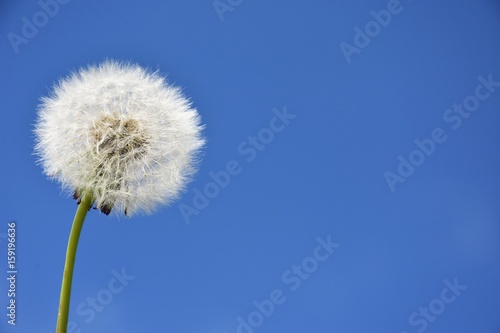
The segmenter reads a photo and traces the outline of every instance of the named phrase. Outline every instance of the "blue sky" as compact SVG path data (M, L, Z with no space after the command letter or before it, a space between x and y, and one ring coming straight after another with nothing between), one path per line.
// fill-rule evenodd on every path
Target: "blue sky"
M2 100L0 223L1 275L8 278L6 255L8 222L16 221L16 326L7 323L8 285L5 277L0 285L0 332L54 332L66 244L76 206L73 200L62 195L59 185L46 179L33 154L33 126L40 97L48 94L54 82L77 68L109 58L134 62L165 75L191 98L203 119L208 142L198 174L180 200L151 216L120 218L90 211L84 226L77 255L70 316L72 333L101 332L263 333L268 332L475 332L498 333L500 297L500 186L498 148L500 137L500 43L500 2L492 0L464 1L286 1L110 1L1 1L0 6L0 96Z

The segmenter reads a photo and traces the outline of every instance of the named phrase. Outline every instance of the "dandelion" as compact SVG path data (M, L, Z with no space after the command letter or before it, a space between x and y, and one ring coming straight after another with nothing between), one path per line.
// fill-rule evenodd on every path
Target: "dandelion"
M38 112L38 118L35 128L36 141L35 152L45 173L49 178L59 181L66 192L73 195L79 205L69 239L58 320L57 332L66 332L69 299L74 261L79 235L88 209L93 206L106 214L114 212L130 216L139 212L150 213L163 204L169 204L178 197L196 170L197 157L205 142L201 134L200 117L189 101L182 94L179 88L170 85L157 73L151 73L136 65L120 63L115 61L106 61L98 66L91 66L74 73L56 84L51 95L42 99Z

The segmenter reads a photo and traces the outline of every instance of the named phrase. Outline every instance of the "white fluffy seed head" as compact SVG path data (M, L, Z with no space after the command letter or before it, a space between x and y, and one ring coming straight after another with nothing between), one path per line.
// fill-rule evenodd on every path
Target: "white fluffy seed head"
M55 87L51 95L42 99L38 109L38 118L35 128L36 141L35 150L46 175L60 182L67 193L76 193L77 198L87 191L92 194L97 208L106 213L112 210L130 215L140 211L150 213L161 204L167 204L177 198L196 169L197 157L205 142L201 134L202 128L197 111L191 107L190 101L183 96L179 88L169 85L161 75L149 72L138 66L106 60L102 65L85 68L60 81Z

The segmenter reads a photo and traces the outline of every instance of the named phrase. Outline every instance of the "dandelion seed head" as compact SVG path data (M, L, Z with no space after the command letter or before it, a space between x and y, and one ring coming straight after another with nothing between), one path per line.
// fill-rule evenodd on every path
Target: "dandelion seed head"
M157 73L151 73L136 65L120 63L115 61L107 61L99 65L82 69L63 79L55 86L50 96L42 98L38 111L38 118L35 128L36 141L35 152L46 174L61 183L63 188L78 198L86 191L90 191L98 208L105 213L113 212L126 212L128 216L141 211L150 213L162 204L168 204L177 198L195 172L199 153L205 142L201 134L202 129L200 117L187 98L183 96L180 89L169 84Z

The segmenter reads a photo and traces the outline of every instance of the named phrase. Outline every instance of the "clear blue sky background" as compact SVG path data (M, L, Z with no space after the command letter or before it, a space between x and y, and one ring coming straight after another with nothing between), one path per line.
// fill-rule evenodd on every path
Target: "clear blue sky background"
M76 328L68 332L113 332L247 333L253 330L239 327L239 316L256 332L408 332L500 333L500 162L498 146L500 139L500 86L477 88L483 99L473 106L479 76L500 83L500 2L492 0L403 1L393 9L390 22L378 31L371 11L387 10L389 1L233 1L232 9L219 15L211 1L70 1L44 22L43 6L35 1L2 1L0 7L1 160L0 259L0 333L54 333L64 257L70 226L76 206L73 200L62 195L58 184L46 179L32 154L37 104L57 79L75 69L108 58L131 61L165 74L192 98L205 123L208 142L199 173L180 200L151 216L120 218L90 211L81 238L74 281L70 319ZM17 326L7 325L6 240L7 222L17 221ZM220 172L234 159L242 171L193 215L184 218L179 208L181 204L192 206L196 193L212 182L210 172ZM399 157L409 159L410 154L419 165L391 190L384 173L398 173ZM364 30L367 23L372 40L347 58L339 47L342 42L355 46L355 26ZM426 140L440 127L443 140L423 162L415 140ZM15 48L7 36L22 35L23 25L35 20L41 27ZM268 129L276 112L285 110L294 117L270 137ZM457 114L446 110L465 101L478 110L466 114L458 128ZM314 259L318 237L340 245L328 256L323 248L316 250L322 261ZM248 138L260 134L266 144L257 151ZM123 270L131 278L122 285L113 276ZM254 300L268 307L268 316L258 315ZM271 312L267 301L273 292L280 302ZM96 297L98 312L87 302ZM447 284L459 284L453 292Z

